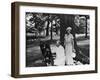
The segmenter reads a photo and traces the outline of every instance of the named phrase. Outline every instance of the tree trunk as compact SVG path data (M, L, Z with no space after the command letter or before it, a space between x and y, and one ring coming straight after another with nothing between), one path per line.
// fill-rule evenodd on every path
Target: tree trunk
M85 34L85 38L87 38L87 17L86 19L86 29Z
M53 38L52 34L52 30L53 28L52 29L53 26L51 21L51 41Z
M47 21L47 25L46 32L46 36L50 35L49 34L49 21Z
M60 40L62 45L64 46L64 41L65 29L66 29L65 24L65 16L66 15L62 14L60 16Z

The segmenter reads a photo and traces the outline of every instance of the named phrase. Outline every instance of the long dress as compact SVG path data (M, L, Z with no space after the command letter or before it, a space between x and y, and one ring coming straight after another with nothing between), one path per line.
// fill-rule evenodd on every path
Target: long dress
M66 33L65 35L65 43L64 41L65 46L65 50L66 60L66 64L69 65L73 65L73 61L72 52L73 54L72 49L72 45L73 35L71 34L67 35Z
M55 51L56 53L56 57L54 61L54 65L60 66L64 66L65 64L65 57L64 48L60 45L58 48L57 46Z

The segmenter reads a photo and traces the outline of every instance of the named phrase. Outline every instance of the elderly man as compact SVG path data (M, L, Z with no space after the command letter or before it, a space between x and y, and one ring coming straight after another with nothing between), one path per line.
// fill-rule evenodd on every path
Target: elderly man
M54 61L54 65L59 66L64 66L65 64L65 56L64 49L62 45L60 45L60 41L58 40L56 43L56 49L55 47L56 57Z

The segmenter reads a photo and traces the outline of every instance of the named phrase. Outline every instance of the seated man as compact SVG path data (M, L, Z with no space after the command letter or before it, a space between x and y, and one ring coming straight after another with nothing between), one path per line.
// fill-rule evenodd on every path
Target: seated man
M65 56L64 49L62 45L60 45L60 41L58 40L57 40L55 49L56 55L56 57L54 61L54 65L59 66L64 66L65 64Z

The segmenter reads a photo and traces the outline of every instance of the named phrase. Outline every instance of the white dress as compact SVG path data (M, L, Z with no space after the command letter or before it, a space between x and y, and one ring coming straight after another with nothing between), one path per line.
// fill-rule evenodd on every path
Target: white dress
M54 65L60 66L64 66L65 64L65 57L64 48L60 45L58 48L57 46L55 51L56 53L56 57L54 61Z
M72 50L72 45L73 35L71 34L67 35L66 33L65 35L65 40L64 45L65 43L65 50L66 60L66 64L69 65L73 65L74 64L72 54L73 53Z

